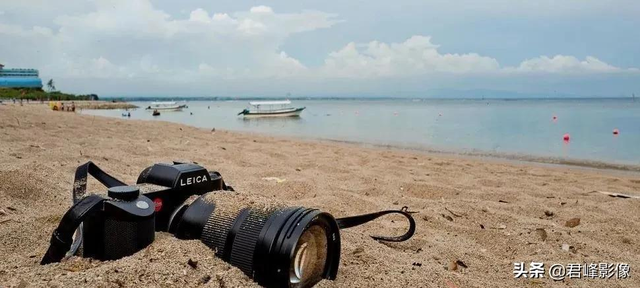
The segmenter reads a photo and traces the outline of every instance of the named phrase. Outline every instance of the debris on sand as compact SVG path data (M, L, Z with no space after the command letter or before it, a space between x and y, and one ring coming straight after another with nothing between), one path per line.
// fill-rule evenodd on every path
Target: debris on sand
M458 265L457 265L456 261L450 261L447 268L448 268L449 271L456 271L458 269Z
M449 221L453 221L453 218L450 216L449 215L441 214L442 217Z
M469 268L468 267L463 261L459 260L454 260L456 261L450 261L448 265L448 270L450 271L454 271L458 270L459 267L465 268Z
M462 217L463 215L455 213L449 209L445 207L444 209L453 215L453 216L458 217Z
M546 241L546 240L548 236L546 230L543 228L537 228L536 231L536 233L542 241Z
M204 276L200 279L200 283L203 285L208 283L210 281L212 277L210 275L206 275Z
M262 180L269 181L275 181L277 183L281 183L286 181L286 179L282 179L277 177L263 177Z
M636 199L640 199L640 196L627 194L613 192L603 191L599 191L595 190L597 191L591 191L593 192L591 193L596 192L613 197L621 198L625 199L632 198Z
M550 217L554 216L554 212L549 210L547 210L544 212L545 216Z
M449 280L445 280L446 284L447 284L448 288L458 288L458 286L454 284L454 283Z
M508 205L509 202L504 200L500 200L497 202L502 203L507 203Z
M578 226L580 223L580 218L573 218L567 221L566 220L565 226L571 228Z
M195 261L191 259L188 259L187 263L191 268L196 269L197 269L198 263L198 261Z
M577 253L577 248L571 245L565 243L563 244L562 245L562 250L566 252Z

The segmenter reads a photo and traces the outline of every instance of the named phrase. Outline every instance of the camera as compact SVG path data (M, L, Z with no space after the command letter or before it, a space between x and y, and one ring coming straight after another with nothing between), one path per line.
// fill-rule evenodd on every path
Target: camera
M268 287L311 287L323 279L336 279L340 258L340 230L360 225L388 214L400 214L408 220L409 228L405 234L398 236L371 236L374 240L397 242L408 240L415 232L415 221L405 206L400 210L388 210L336 219L331 214L307 207L291 207L279 204L260 203L226 185L219 172L210 172L196 163L174 162L170 164L155 164L141 171L135 186L129 186L106 173L89 161L76 170L73 193L74 204L64 216L51 238L50 246L40 264L46 264L60 261L66 254L78 254L78 247L82 244L82 256L105 260L113 260L130 255L144 248L153 241L155 231L167 231L180 239L198 239L214 251L216 256L238 268L259 284ZM85 195L88 174L92 176L109 188L106 197L97 195ZM77 238L71 242L75 230Z

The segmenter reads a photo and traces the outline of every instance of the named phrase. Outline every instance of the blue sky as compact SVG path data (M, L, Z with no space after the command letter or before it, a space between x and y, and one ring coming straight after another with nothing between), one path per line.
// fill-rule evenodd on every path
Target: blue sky
M105 95L226 96L275 96L290 93L301 96L433 96L435 91L468 90L500 90L539 95L627 96L633 93L640 94L640 31L640 2L631 0L543 0L533 1L515 0L333 1L146 1L102 0L53 2L42 0L5 2L0 8L0 62L12 67L33 67L41 69L42 78L54 78L62 90L80 93L93 92Z

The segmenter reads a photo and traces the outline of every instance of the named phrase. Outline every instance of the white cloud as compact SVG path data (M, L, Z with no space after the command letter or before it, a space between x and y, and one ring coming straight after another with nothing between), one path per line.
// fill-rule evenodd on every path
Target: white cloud
M271 14L274 12L271 7L260 5L262 6L256 6L251 8L250 11L252 13L258 13Z
M161 81L194 81L206 76L238 78L242 77L255 78L283 77L297 74L306 69L299 61L289 56L279 48L289 35L329 27L338 22L334 15L316 11L306 11L298 13L277 13L268 6L257 6L243 12L228 13L212 13L200 8L192 10L186 19L175 19L169 14L157 9L147 0L134 1L124 0L97 0L93 11L82 14L57 16L53 21L59 27L55 30L41 27L27 28L17 25L0 24L0 36L13 38L15 44L22 44L33 47L34 42L39 43L39 61L25 61L18 58L28 58L27 51L16 49L19 45L11 47L0 46L0 55L16 62L21 66L39 67L44 77L76 78L137 77L155 78ZM10 65L14 63L0 59Z
M324 73L328 76L335 77L351 77L356 78L379 77L398 77L429 73L476 73L497 71L500 67L496 59L484 57L474 53L466 54L443 54L438 51L438 46L432 43L430 37L420 36L414 36L401 43L393 43L389 44L376 41L361 45L350 43L341 49L331 53L325 61ZM364 48L358 50L358 45Z
M38 37L42 36L44 37L48 37L52 35L52 31L50 28L38 26L35 26L31 29L24 29L23 27L16 25L11 25L0 23L0 35L3 35L19 37Z
M301 61L282 51L283 44L294 34L332 27L342 21L334 14L307 10L296 13L280 13L267 6L258 6L236 12L210 11L198 8L177 17L154 7L149 0L95 0L91 11L54 17L50 27L8 24L0 22L0 61L10 66L39 67L44 78L68 79L68 84L77 79L140 79L172 84L195 83L209 83L211 79L223 80L232 79L278 79L322 81L334 79L365 79L398 78L438 74L458 76L471 75L520 75L530 73L563 74L588 73L638 73L636 68L625 69L608 64L594 57L587 57L583 60L570 56L559 55L552 57L542 56L526 60L514 67L503 67L495 58L471 52L458 54L447 53L429 36L416 35L398 43L388 43L377 41L362 43L351 42L329 53L320 67L308 67Z
M213 19L209 18L208 12L203 9L199 8L196 8L198 9L192 11L190 14L189 20L191 21L200 22L210 23L212 20Z
M561 73L582 73L597 72L601 73L618 72L623 71L623 69L613 66L591 56L586 57L586 59L582 61L573 56L557 55L551 58L544 56L526 60L520 63L520 65L514 70L521 72L538 72Z
M624 69L617 67L591 56L582 61L573 56L558 55L551 58L542 56L522 61L518 67L502 67L496 59L480 55L476 53L456 54L440 53L438 50L439 46L432 43L430 37L417 35L401 43L386 43L375 41L364 44L349 43L339 50L329 54L322 69L323 74L328 77L351 78L371 78L412 76L437 73L444 74L494 74L507 75L515 73L549 73L558 74L597 73L638 72L636 68Z

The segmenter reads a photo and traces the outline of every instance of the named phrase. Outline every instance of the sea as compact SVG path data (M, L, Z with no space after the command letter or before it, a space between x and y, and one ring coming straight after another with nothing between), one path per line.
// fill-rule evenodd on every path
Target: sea
M121 110L82 110L84 114L130 119L175 122L207 129L222 129L234 131L244 131L271 135L358 143L367 145L484 156L491 156L548 162L585 163L593 162L636 166L640 164L640 101L619 98L611 99L573 99L309 99L292 101L295 107L306 107L300 118L260 118L246 119L236 114L248 106L248 100L221 100L187 101L188 108L178 112L161 112L161 116L152 116L151 111L143 109L152 102L130 102L140 108L127 111ZM130 117L122 117L123 113L130 113Z

